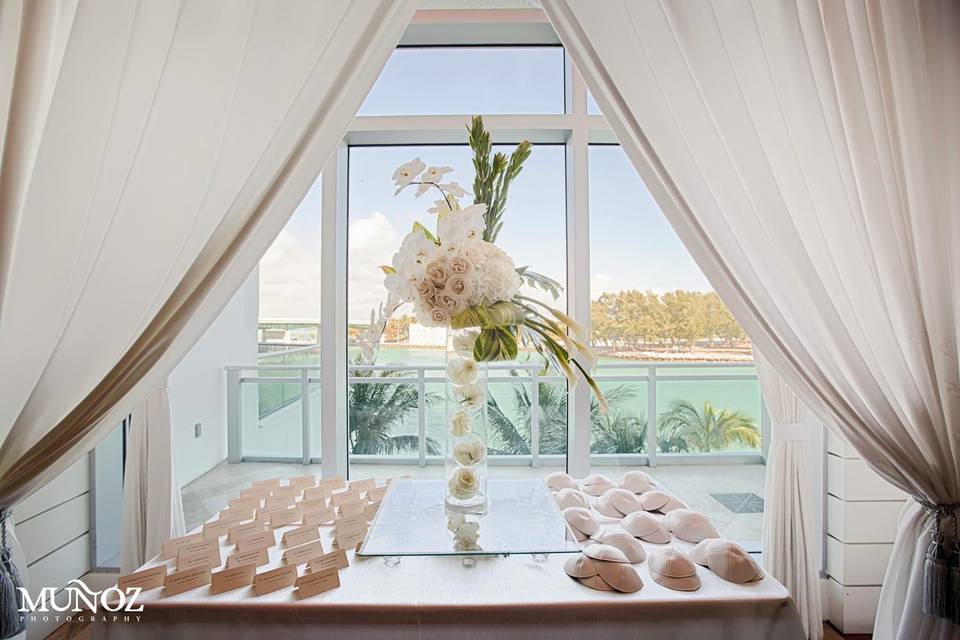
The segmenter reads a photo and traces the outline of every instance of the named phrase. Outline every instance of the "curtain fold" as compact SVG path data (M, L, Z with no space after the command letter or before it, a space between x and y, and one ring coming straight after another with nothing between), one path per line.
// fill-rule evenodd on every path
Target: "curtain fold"
M960 502L960 367L958 363L960 251L960 187L960 4L948 0L851 2L610 2L600 11L588 0L543 0L544 9L628 155L684 244L757 347L808 408L836 428L874 470L905 492L935 506ZM875 638L960 637L959 626L922 612L923 552L934 518L930 511L913 505L905 509L882 591Z
M159 553L162 541L186 534L180 487L177 479L173 447L173 439L168 388L165 383L132 412L127 438L126 459L124 470L121 553L121 573L130 573Z
M762 562L765 569L789 590L797 606L806 637L813 639L822 638L823 634L819 568L815 560L818 536L812 527L813 517L810 494L810 463L807 451L806 409L795 394L757 350L753 353L764 402L772 420L771 439L766 465L762 541Z

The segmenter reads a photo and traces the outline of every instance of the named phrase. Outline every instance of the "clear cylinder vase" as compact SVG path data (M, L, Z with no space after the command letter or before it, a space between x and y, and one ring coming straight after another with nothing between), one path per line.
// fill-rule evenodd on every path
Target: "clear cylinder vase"
M486 514L488 465L487 456L487 364L475 361L472 356L472 348L477 330L465 329L457 330L451 329L447 331L445 398L446 402L445 503L449 510L461 513Z

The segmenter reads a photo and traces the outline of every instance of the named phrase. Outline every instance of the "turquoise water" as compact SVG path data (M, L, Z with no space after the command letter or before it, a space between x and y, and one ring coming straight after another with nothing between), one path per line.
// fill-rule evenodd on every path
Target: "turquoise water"
M741 412L752 419L759 431L761 422L761 405L759 384L756 379L744 380L722 379L727 376L756 376L754 367L708 367L692 365L680 367L656 367L657 378L670 377L694 378L689 380L658 380L656 384L656 409L658 415L667 411L674 400L687 400L700 409L705 401L713 404L715 408ZM633 395L613 408L613 412L645 417L647 412L647 381L603 380L607 376L646 375L647 367L606 369L602 367L595 373L601 388L608 393L618 387L627 387ZM426 348L396 348L387 346L381 349L377 359L377 365L444 365L445 357L443 350ZM445 410L442 400L444 388L442 371L427 371L427 377L440 379L426 384L426 391L436 399L427 409L426 434L442 446L445 430ZM260 416L268 415L287 403L297 404L300 384L258 384ZM523 385L530 391L531 383L510 381L509 372L491 372L490 393L516 425L520 422L515 409L514 390ZM259 364L319 364L318 352L300 352L291 354L263 356ZM417 412L411 412L393 432L397 435L410 435L418 433ZM299 417L284 419L284 430L299 430ZM756 451L743 445L736 444L716 451L725 452ZM600 360L601 364L626 364L629 360L607 357ZM541 443L541 454L566 453L560 449L552 450ZM315 401L311 404L312 414L317 412L319 403ZM694 376L710 376L720 379L698 380ZM565 382L550 383L565 388ZM537 359L531 358L529 363L538 363Z

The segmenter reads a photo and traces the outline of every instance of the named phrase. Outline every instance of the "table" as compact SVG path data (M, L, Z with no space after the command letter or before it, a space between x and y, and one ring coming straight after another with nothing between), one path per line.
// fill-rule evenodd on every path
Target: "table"
M387 567L377 558L363 558L348 550L351 565L340 572L341 587L303 600L296 600L288 589L253 598L248 588L211 596L207 587L169 597L162 597L160 588L145 592L139 597L144 606L140 621L96 625L93 637L125 640L186 638L201 637L205 640L238 640L247 638L367 640L502 639L599 640L641 637L645 640L776 639L802 639L802 629L796 609L786 589L770 577L743 586L727 582L703 567L696 568L703 584L699 591L686 593L669 590L652 581L646 562L636 565L645 585L638 593L626 594L594 591L565 576L562 566L567 554L551 555L542 563L529 556L481 556L472 567L463 566L460 557L440 556L407 557L397 566ZM271 548L269 567L260 567L260 571L279 566L281 549ZM321 529L325 548L332 544L330 526ZM616 521L599 517L605 528L617 528ZM675 540L672 544L686 551L694 545ZM663 546L644 543L649 552ZM224 539L223 557L231 550ZM143 568L161 563L155 559Z

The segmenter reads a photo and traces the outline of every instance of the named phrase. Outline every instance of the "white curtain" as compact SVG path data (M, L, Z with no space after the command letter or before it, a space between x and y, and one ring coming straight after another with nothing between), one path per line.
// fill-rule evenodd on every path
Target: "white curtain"
M123 519L121 545L121 573L130 573L160 552L162 541L185 534L185 527L180 488L176 473L168 387L164 385L152 393L143 403L132 412L127 438L123 483Z
M766 464L762 542L762 560L764 568L790 591L798 608L806 637L819 640L823 634L819 568L815 560L819 537L812 527L814 521L810 496L811 480L807 444L809 427L806 421L807 411L797 396L769 364L759 351L754 350L754 359L765 405L771 418L771 437Z
M960 368L957 347L960 319L960 181L960 4L949 0L816 2L727 0L712 2L609 2L600 10L589 0L542 0L545 10L627 153L687 248L760 350L808 408L836 427L875 471L910 495L945 506L960 501ZM904 513L882 591L876 638L960 638L960 627L921 612L923 552L934 517L913 501Z

